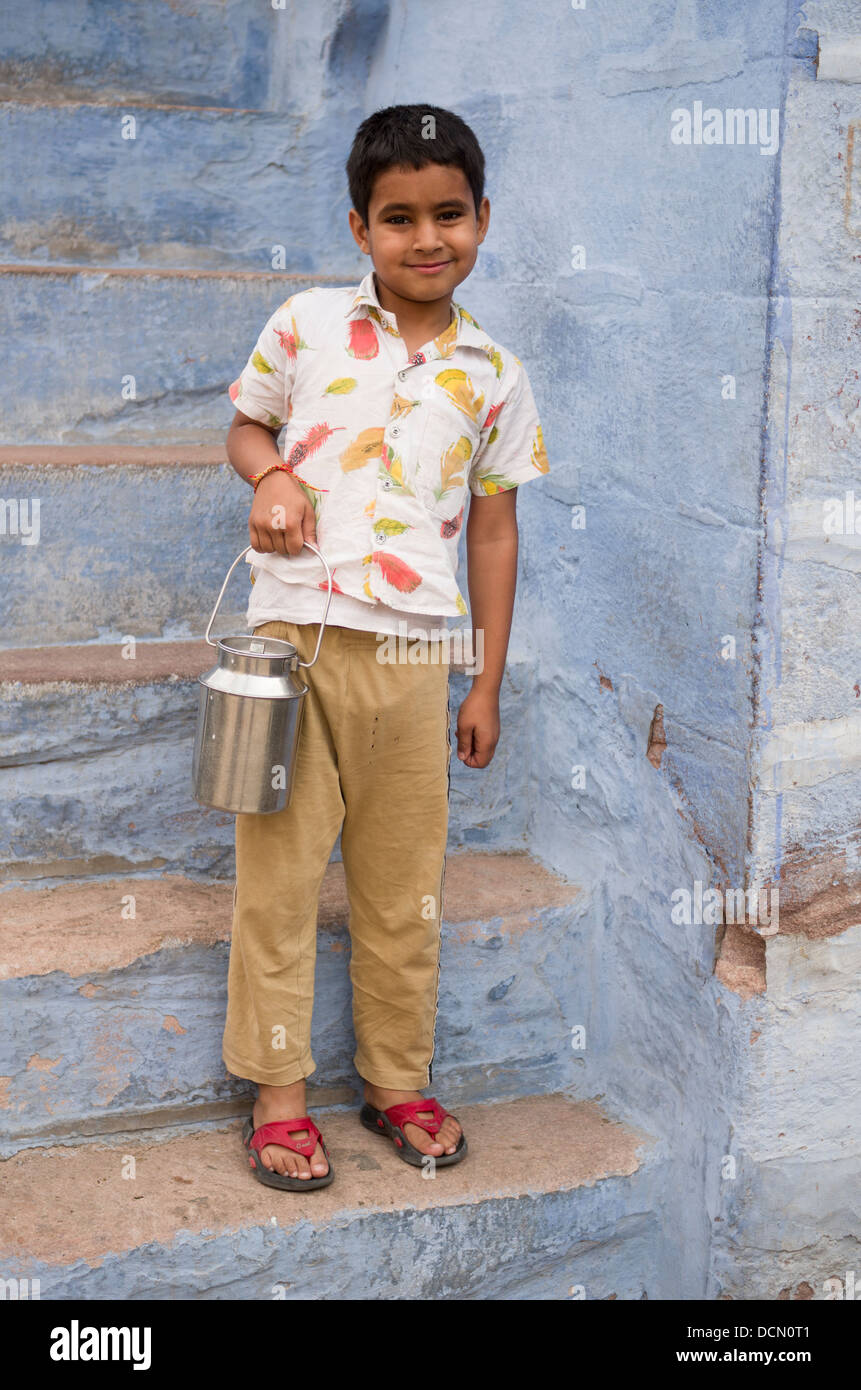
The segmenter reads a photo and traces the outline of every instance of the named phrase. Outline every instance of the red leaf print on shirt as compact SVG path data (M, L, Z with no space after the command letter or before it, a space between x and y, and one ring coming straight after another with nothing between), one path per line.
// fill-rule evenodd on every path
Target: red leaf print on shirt
M394 588L403 593L409 593L416 589L422 581L422 576L408 565L399 557L383 551L375 551L369 558L378 565L384 579Z
M461 528L464 512L463 506L457 516L449 520L444 520L441 525L440 530L441 536L445 539L450 539L457 535Z
M490 428L494 422L506 401L501 401L489 410L482 427L483 430Z
M285 461L291 472L301 463L317 451L336 430L342 430L347 427L339 427L331 428L325 423L315 424L303 437L293 445Z
M347 350L350 355L361 360L369 360L376 357L379 351L379 345L373 323L368 318L351 321L349 332L349 341Z
M333 569L332 589L333 593L344 594L344 592L334 578L335 571ZM322 590L328 591L328 580L325 580L318 583L317 587Z

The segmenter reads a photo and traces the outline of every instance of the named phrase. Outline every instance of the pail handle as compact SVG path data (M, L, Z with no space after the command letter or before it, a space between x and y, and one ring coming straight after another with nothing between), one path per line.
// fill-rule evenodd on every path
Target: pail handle
M299 661L298 665L307 668L313 666L318 658L331 602L333 591L333 576L327 561L320 550L312 543L306 540L302 544L313 551L322 562L327 572L328 586L328 597L313 658L309 662ZM208 644L214 646L219 644L209 636L221 602L232 574L237 565L254 547L249 545L237 557L229 568L211 616L206 630L205 639Z

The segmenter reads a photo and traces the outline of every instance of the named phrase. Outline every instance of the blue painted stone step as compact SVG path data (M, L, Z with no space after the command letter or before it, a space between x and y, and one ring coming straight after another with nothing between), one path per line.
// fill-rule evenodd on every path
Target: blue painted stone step
M138 643L135 660L123 660L122 648L99 645L0 653L0 880L60 879L153 871L229 878L233 871L233 816L200 806L192 797L191 770L198 701L197 676L215 664L211 649L200 642ZM501 693L503 743L487 770L467 769L452 752L450 844L510 848L524 843L528 760L506 752L529 747L534 663L512 651ZM450 678L453 741L457 711L472 682L453 671ZM243 616L237 630L247 630Z
M225 106L260 106L264 103L284 50L277 45L281 15L270 6L249 6L246 0L204 0L189 6L158 0L135 6L132 16L123 0L63 0L62 4L9 6L4 14L3 61L0 71L0 100L41 100L51 103L82 98L122 102L133 98Z
M292 294L313 285L357 284L360 274L294 276L277 273L57 267L38 267L0 266L0 334L9 347L4 363L6 379L1 444L95 443L221 445L234 411L226 390L245 364L269 315Z
M223 446L207 448L103 448L48 446L35 450L0 449L0 498L17 505L16 534L1 538L5 558L2 648L120 640L131 634L138 641L165 636L184 638L202 636L228 566L247 542L247 519L253 493L227 463ZM242 612L250 584L244 565L227 594L227 614Z
M305 116L286 117L280 113L162 110L126 104L115 107L10 105L0 109L0 185L4 190L3 222L0 231L0 260L8 262L230 269L271 272L276 248L283 248L278 266L292 273L313 275L319 265L347 263L355 251L347 221L349 201L343 167L344 152L326 124L308 127Z
M0 1081L1 1154L52 1141L74 1142L89 1134L159 1123L192 1121L249 1093L249 1082L228 1075L221 1058L233 884L203 884L167 877L78 883L49 890L19 889L0 893ZM443 949L434 1074L453 1104L571 1087L581 1066L571 1048L567 973L557 966L582 949L577 886L557 877L526 854L449 853L443 909ZM312 1080L324 1100L351 1098L356 1084L350 998L348 912L343 866L336 862L328 868L320 901L313 1044L317 1070Z
M661 1186L669 1180L668 1163L651 1138L610 1120L596 1104L553 1094L458 1109L471 1146L466 1161L428 1177L398 1160L391 1145L360 1127L355 1111L318 1115L337 1173L330 1187L307 1194L273 1191L252 1178L240 1143L239 1122L157 1142L152 1134L127 1136L113 1144L30 1152L0 1164L0 1185L14 1219L3 1223L0 1256L5 1279L38 1279L40 1299L210 1299L310 1301L328 1299L588 1300L689 1298L660 1222Z

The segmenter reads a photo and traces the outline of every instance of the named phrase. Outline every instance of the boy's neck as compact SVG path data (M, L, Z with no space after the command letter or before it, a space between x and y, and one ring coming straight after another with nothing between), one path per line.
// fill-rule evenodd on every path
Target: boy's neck
M400 334L409 350L414 350L438 336L448 328L452 318L451 293L432 301L417 301L404 298L394 293L381 283L375 270L373 280L378 300L382 308L396 317Z

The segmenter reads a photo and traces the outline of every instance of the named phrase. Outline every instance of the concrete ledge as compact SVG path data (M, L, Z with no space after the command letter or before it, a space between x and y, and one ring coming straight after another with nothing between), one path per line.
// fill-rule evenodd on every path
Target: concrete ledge
M166 443L219 445L234 413L227 391L253 347L261 325L290 294L313 285L330 283L330 277L304 273L197 268L55 264L0 266L4 332L9 341L27 347L9 359L7 402L3 420L3 444L103 444L122 436L128 444ZM134 399L122 399L115 364L127 360L129 323L136 324L135 363L139 363L138 394ZM50 401L40 396L34 384L32 363L45 357L55 363ZM331 283L355 284L355 272L331 279ZM50 320L44 314L46 299L52 304ZM56 342L62 340L65 351L56 355Z
M178 279L184 281L213 280L223 282L240 281L270 282L279 293L283 289L285 298L301 289L315 285L329 285L336 287L352 284L356 279L355 272L347 272L342 276L281 271L159 266L124 266L27 262L29 263L0 263L0 276L21 276L25 277L46 276L55 278L95 276L123 279Z
M164 878L115 880L43 890L13 889L0 894L0 1017L0 1155L48 1142L76 1144L91 1134L217 1118L234 1112L234 1101L250 1092L250 1081L227 1073L221 1054L232 907L232 885ZM549 873L525 854L462 853L448 855L434 1082L444 1086L452 1104L570 1088L578 1077L578 1056L571 1050L566 979L559 962L576 960L580 947L576 886ZM314 1085L334 1103L356 1095L349 967L348 910L343 865L335 862L327 870L320 901L313 1033ZM132 898L135 917L122 915Z
M134 445L92 443L73 445L52 444L46 445L0 445L0 469L45 467L54 468L102 467L111 466L142 468L172 466L179 468L220 466L228 463L225 446L191 445L179 446L170 444Z
M61 885L41 890L14 888L0 894L0 979L23 978L61 971L73 978L121 968L155 951L180 945L209 944L230 939L233 883L202 884L176 876ZM450 924L466 924L504 916L508 930L523 932L538 910L568 904L578 892L577 886L553 874L525 853L464 853L447 856L444 915ZM329 864L320 894L318 925L323 930L346 926L349 909L343 863ZM135 918L123 916L123 903L135 899Z
M41 1298L172 1297L272 1298L277 1284L287 1299L520 1296L567 1297L583 1254L591 1253L587 1297L657 1295L656 1225L631 1184L649 1139L609 1120L595 1103L548 1095L459 1110L471 1147L467 1160L428 1179L398 1160L391 1146L362 1129L354 1112L327 1115L320 1120L337 1172L331 1187L307 1195L272 1191L253 1179L240 1143L238 1123L155 1144L138 1135L114 1145L35 1151L0 1164L0 1246L4 1276L41 1279ZM550 1273L555 1292L535 1294L533 1281Z
M0 650L0 687L11 684L41 687L69 684L89 686L141 685L174 678L192 681L215 663L214 649L201 639L184 641L136 642L132 660L122 654L128 649L122 644L88 644Z
M0 767L6 767L5 794L0 810L0 880L7 882L163 872L221 879L233 876L233 816L200 806L192 797L191 768L198 703L196 677L214 663L213 650L196 641L170 643L138 642L136 661L123 661L119 644L47 649L0 653L0 671L18 678L0 682ZM449 843L452 848L504 850L524 847L528 762L519 751L529 746L535 664L511 655L501 690L502 741L490 768L477 773L452 756ZM451 670L451 704L454 712L468 691L469 678ZM219 615L218 632L234 627L229 615ZM244 619L233 630L246 631Z

